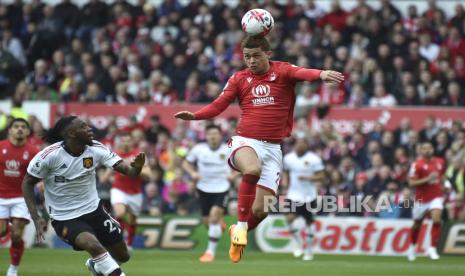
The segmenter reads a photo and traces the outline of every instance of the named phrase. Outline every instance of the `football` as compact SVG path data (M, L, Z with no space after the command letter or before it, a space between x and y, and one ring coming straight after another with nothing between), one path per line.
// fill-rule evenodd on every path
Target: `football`
M274 20L270 12L266 10L262 9L253 9L246 12L241 21L243 31L247 33L248 35L253 36L259 36L257 35L265 36L271 31L274 26Z

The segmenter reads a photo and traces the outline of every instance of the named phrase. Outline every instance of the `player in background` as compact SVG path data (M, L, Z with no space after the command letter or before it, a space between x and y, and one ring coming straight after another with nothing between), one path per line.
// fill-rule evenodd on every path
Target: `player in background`
M42 241L47 222L38 214L33 191L34 187L39 181L44 180L44 189L45 201L52 225L57 235L70 245L76 250L85 250L93 257L87 260L86 265L93 275L124 275L118 263L128 262L130 256L122 236L120 226L103 207L97 195L96 184L96 167L103 165L129 176L136 176L140 174L145 161L145 153L139 153L130 164L97 141L93 140L92 130L86 122L75 116L68 116L60 119L48 133L48 141L53 143L34 156L27 169L27 173L22 184L22 188L26 203L35 225L38 240Z
M213 118L225 110L237 98L242 112L236 135L232 137L229 144L231 152L228 160L231 167L242 173L242 179L238 191L238 223L229 227L231 242L229 253L231 261L239 262L247 242L247 232L253 229L267 216L268 212L265 208L265 197L276 196L282 165L282 154L280 144L282 139L290 135L293 123L293 113L296 95L294 90L296 82L320 80L339 83L345 79L341 73L328 70L324 71L312 69L307 69L284 62L269 60L272 54L270 45L266 37L256 36L248 36L241 43L244 60L248 68L235 73L230 77L221 94L213 102L196 112L182 111L175 114L176 118L187 120L203 120Z
M303 260L312 260L313 256L312 245L314 232L312 227L313 217L313 211L317 205L317 183L323 181L325 176L324 169L324 165L322 159L314 153L308 150L308 142L304 137L295 139L294 150L284 156L283 185L288 187L286 200L291 202L288 206L295 206L295 213L287 213L286 217L292 236L299 247L294 252L294 257L299 257L303 255ZM305 240L302 240L300 234L302 229L295 224L297 216L305 219ZM304 243L306 246L304 249Z
M440 237L441 225L441 217L444 203L443 186L445 168L445 163L442 158L434 157L434 146L429 142L425 142L420 145L420 156L412 165L409 172L409 186L415 188L415 202L412 214L414 221L411 231L411 239L412 243L409 249L408 258L411 262L415 260L416 243L418 238L423 220L429 212L433 223L431 230L431 246L428 250L429 257L433 260L437 260L440 258L437 252L437 245Z
M227 145L222 142L222 132L220 127L216 125L208 125L206 128L206 142L195 145L189 152L182 164L183 169L188 173L195 184L198 192L202 218L204 223L207 227L209 240L207 249L203 255L198 259L202 262L212 262L215 258L216 248L223 231L222 227L224 210L226 209L228 200L228 194L230 187L230 181L232 177L231 170L228 165L227 160L229 153L229 149Z
M21 118L15 118L8 124L7 131L7 139L0 141L0 237L5 236L9 230L11 234L10 257L10 264L6 276L16 276L18 273L18 269L24 250L23 234L25 226L29 223L30 217L26 204L22 195L21 186L22 180L26 172L27 167L31 159L39 150L36 146L26 142L30 133L30 127L28 122Z
M137 222L137 218L140 214L143 200L142 189L142 175L147 176L151 175L149 166L144 166L140 175L132 177L118 172L114 174L114 179L111 191L111 202L113 209L113 214L122 227L127 233L127 245L130 251L132 248L133 240L136 232ZM129 162L139 154L139 149L135 147L130 132L124 132L118 135L117 144L118 149L114 152L123 159Z

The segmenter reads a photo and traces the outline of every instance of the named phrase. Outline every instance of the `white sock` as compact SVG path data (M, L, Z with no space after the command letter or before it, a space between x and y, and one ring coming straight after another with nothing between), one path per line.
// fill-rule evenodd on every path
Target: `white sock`
M247 222L238 221L236 225L237 228L240 229L247 230L248 228Z
M300 231L301 229L297 226L295 221L290 224L290 231L294 240L295 240L299 247L300 248L302 248L302 240L300 235Z
M10 265L8 270L11 271L17 271L18 270L18 266L11 264Z
M105 253L93 259L94 263L95 261L95 266L94 266L96 271L105 274L103 275L107 275L120 268L116 261L114 260L108 252L105 252Z
M308 254L312 254L313 250L312 251L312 246L314 234L314 230L313 225L307 225L305 229L305 236L306 246L305 253Z
M218 240L221 238L222 232L221 225L219 224L209 224L208 234L209 238L208 246L207 248L207 252L213 255L215 255L216 249L218 244Z

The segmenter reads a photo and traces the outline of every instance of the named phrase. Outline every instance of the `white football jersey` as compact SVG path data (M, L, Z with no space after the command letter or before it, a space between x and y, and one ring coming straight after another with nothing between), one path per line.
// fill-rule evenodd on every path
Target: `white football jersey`
M188 162L197 164L197 170L200 176L200 179L197 183L197 188L202 191L208 193L221 193L229 190L230 184L227 178L230 174L231 170L227 162L227 160L229 153L229 149L227 145L223 144L216 150L212 150L207 143L199 143L191 149L186 158Z
M63 142L58 142L47 147L38 153L30 162L26 172L37 178L43 179L45 184L45 202L51 218L58 220L69 220L92 212L97 209L99 202L96 186L96 174L95 170L100 164L110 168L122 159L98 141L93 141L93 146L87 146L81 156L74 156L67 152L64 148Z
M311 202L317 198L317 192L316 185L311 181L298 179L302 176L309 177L324 169L324 165L322 159L317 155L311 152L308 152L299 157L294 151L285 155L284 160L284 170L289 171L289 176L290 184L288 189L287 198L293 201L301 203Z

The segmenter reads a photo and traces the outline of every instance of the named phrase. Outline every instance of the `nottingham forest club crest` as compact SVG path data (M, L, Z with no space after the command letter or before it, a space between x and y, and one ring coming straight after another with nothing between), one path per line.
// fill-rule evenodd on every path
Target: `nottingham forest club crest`
M83 164L84 168L88 169L92 167L93 165L93 157L85 157L87 158L83 158Z

